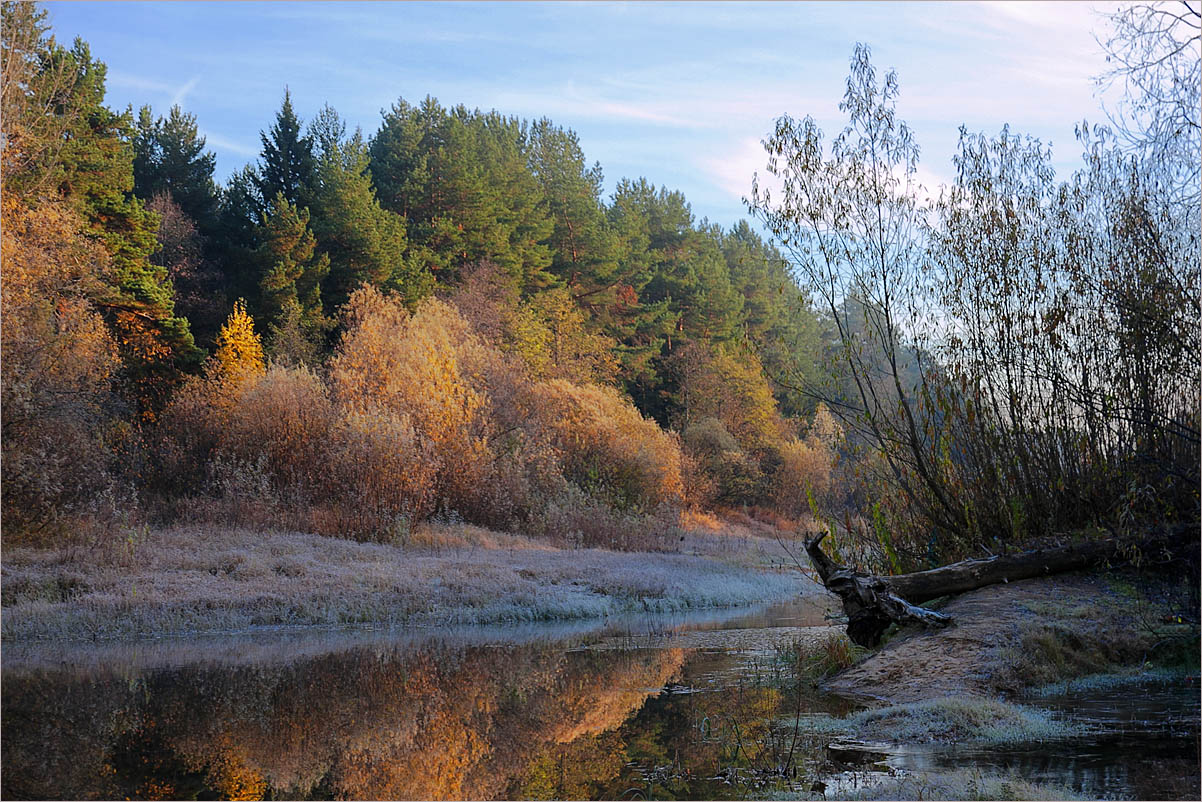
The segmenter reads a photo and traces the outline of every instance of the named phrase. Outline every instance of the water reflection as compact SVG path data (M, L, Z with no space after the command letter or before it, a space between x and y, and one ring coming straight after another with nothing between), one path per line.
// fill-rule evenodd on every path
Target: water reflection
M714 630L725 622L712 618L682 622L614 621L602 632L548 629L477 630L455 633L283 633L278 637L99 647L93 645L5 648L1 793L7 798L353 798L436 799L577 794L587 774L593 790L620 776L632 750L652 754L654 737L629 738L617 730L650 697L683 678L688 651L671 643L684 631ZM582 648L596 643L636 642L657 648Z
M260 798L270 790L274 797L434 799L496 797L522 771L538 746L577 740L615 727L680 668L684 652L674 649L606 653L568 652L554 645L448 647L431 644L417 649L355 649L276 665L224 667L194 666L162 668L129 675L44 670L4 678L3 794L8 798Z
M883 771L932 772L963 766L1016 772L1027 779L1070 784L1089 795L1190 798L1196 792L1198 699L1171 688L1124 689L1112 699L1051 699L1040 702L1105 726L1107 737L1023 750L893 750L879 766L834 766L820 740L800 738L792 722L811 713L845 714L849 703L784 683L770 654L775 644L823 623L821 609L796 604L742 616L709 614L688 619L645 618L550 627L480 628L450 632L293 632L185 642L4 648L1 796L8 798L102 798L611 799L772 797L790 790L805 795L816 778L845 791Z

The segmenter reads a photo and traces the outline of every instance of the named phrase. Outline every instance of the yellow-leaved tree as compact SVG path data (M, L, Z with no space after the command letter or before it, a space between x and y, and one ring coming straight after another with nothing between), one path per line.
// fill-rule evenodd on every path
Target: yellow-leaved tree
M249 379L262 376L265 371L265 359L261 340L254 330L254 321L246 310L244 301L240 299L235 304L232 312L218 334L215 353L209 370L211 375L234 388L239 387Z

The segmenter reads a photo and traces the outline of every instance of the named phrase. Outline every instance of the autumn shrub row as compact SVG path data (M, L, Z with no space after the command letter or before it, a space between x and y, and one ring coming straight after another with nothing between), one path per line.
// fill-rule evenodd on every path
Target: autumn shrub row
M683 502L682 455L679 439L645 418L613 388L531 378L522 363L481 339L452 305L431 298L409 313L399 299L365 287L354 294L344 311L344 335L324 371L264 363L250 319L238 309L227 325L205 376L185 385L165 411L157 428L157 495L190 498L194 510L206 507L244 518L251 510L327 534L374 539L405 538L413 523L436 515L498 528L519 528L582 545L645 547L648 531L668 536L666 512Z

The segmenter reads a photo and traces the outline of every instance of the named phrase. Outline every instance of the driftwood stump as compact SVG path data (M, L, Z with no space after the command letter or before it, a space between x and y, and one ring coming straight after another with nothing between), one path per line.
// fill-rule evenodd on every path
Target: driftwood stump
M848 619L847 632L852 641L862 646L876 646L889 624L921 623L927 626L945 626L953 622L948 616L916 606L926 601L991 585L1091 567L1108 562L1127 562L1132 554L1157 555L1170 562L1190 555L1189 564L1196 565L1200 526L1197 522L1164 527L1137 539L1103 538L1062 546L982 559L972 559L925 571L886 577L872 575L840 565L823 552L820 545L827 533L822 533L804 542L806 551L825 588L840 597Z

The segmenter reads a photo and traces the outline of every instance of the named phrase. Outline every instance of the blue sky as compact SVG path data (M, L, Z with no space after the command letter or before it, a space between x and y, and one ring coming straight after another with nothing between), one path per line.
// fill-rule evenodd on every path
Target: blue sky
M1079 163L1072 127L1081 120L1101 121L1104 115L1093 79L1107 68L1094 34L1104 39L1106 22L1097 13L1115 4L1006 2L854 3L50 3L45 4L59 40L82 36L108 68L108 104L115 108L149 104L161 115L175 102L194 115L217 158L219 180L257 156L260 131L270 127L287 85L300 115L307 120L327 101L369 137L378 127L381 111L400 97L416 102L431 94L445 105L463 104L528 118L547 117L578 132L587 158L603 165L608 190L622 177L642 177L684 192L698 217L727 225L746 215L740 199L765 161L760 143L779 114L812 115L830 136L844 123L838 108L854 43L869 43L877 69L897 69L901 87L899 114L911 124L924 153L919 176L930 186L950 179L958 126L995 133L1005 124L1051 143L1062 176Z

